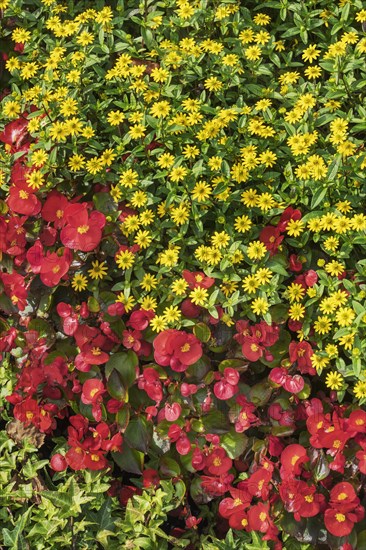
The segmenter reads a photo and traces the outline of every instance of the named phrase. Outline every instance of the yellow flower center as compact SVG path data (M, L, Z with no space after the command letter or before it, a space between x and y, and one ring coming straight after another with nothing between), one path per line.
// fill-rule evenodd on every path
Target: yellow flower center
M187 341L181 348L181 352L188 352L190 349L190 345Z
M80 234L84 234L89 230L89 226L87 225L82 225L77 228L77 232Z

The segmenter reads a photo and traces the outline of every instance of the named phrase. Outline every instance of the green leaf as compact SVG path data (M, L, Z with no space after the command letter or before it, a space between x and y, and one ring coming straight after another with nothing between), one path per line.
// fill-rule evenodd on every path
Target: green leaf
M109 378L113 370L117 371L119 373L121 382L125 388L130 388L135 381L136 377L136 368L138 364L138 358L135 352L130 350L126 353L124 352L114 353L106 364L105 369L106 377Z
M211 336L211 332L209 328L206 324L201 322L202 323L197 323L193 328L193 332L194 334L201 342L206 343L210 340Z
M230 458L235 459L242 455L247 446L248 442L248 437L243 433L238 433L233 429L228 433L224 434L221 438L221 446L225 449L227 453Z
M129 423L124 435L126 441L131 448L142 452L146 453L151 445L153 432L152 423L150 423L143 417L138 417L132 419Z
M112 458L118 465L124 471L135 474L141 474L143 470L144 464L144 453L138 451L130 448L128 445L124 445L123 452L118 452L112 453Z
M22 533L28 521L28 519L32 511L33 505L32 505L21 515L17 517L16 525L14 529L10 531L9 529L5 528L2 529L3 542L6 547L15 550L22 550L27 548L24 538L22 537Z
M320 186L320 188L316 190L312 198L311 204L311 208L313 209L317 207L323 200L327 193L328 187L321 188Z
M246 543L244 546L245 550L269 550L269 547L266 541L263 541L259 533L258 533L254 531L250 533L252 537L252 542L250 543Z

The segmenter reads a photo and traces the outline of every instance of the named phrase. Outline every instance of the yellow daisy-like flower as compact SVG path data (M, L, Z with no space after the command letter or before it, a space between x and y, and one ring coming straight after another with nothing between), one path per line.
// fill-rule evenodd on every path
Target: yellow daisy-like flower
M338 310L335 317L337 322L339 326L344 327L350 326L352 323L356 316L356 315L352 308L344 307Z
M342 375L335 371L333 371L328 373L325 380L326 386L332 390L336 390L337 391L341 389L343 385L344 380Z
M183 278L179 278L181 279L178 279L172 283L171 288L172 292L179 296L187 294L186 293L186 291L188 287L188 283Z
M92 268L88 270L88 275L93 279L99 280L97 279L102 279L107 275L108 269L106 265L106 262L100 262L96 260L92 262Z
M315 332L322 335L330 332L332 324L330 318L326 316L322 316L318 318L316 322L315 320L314 327Z
M295 320L293 321L298 321L304 317L305 313L305 307L299 303L295 303L290 306L290 307L288 311L290 319Z
M148 311L150 310L155 311L157 308L157 303L156 299L150 296L146 296L139 301L141 309Z
M152 319L151 319L149 324L153 331L156 332L161 332L167 328L168 324L164 316L160 316L154 315L156 316Z
M287 232L289 236L297 237L298 236L303 232L304 228L304 222L301 220L295 220L291 219L287 224L286 228L286 232Z
M127 313L131 310L132 310L135 305L135 299L131 296L126 297L124 293L121 293L117 296L116 301L117 302L121 303L125 306L125 310Z
M230 240L230 236L225 232L215 232L213 236L211 238L211 245L219 249L224 248L227 246Z
M129 189L133 188L137 183L139 177L137 172L131 169L128 169L120 175L119 182L122 187L125 187Z
M178 307L179 306L169 306L164 309L163 316L168 323L173 323L179 321L181 317L181 313Z
M366 398L366 381L358 381L355 385L353 391L357 399L362 399ZM366 13L366 10L364 10L365 11Z
M235 219L234 228L240 233L244 233L250 230L251 226L252 226L252 222L248 216L244 215L243 215L236 218Z
M158 283L157 279L155 275L150 274L146 273L148 274L145 274L140 284L140 285L143 289L144 290L149 292L157 287L157 283Z
M254 274L255 280L261 285L268 284L271 280L273 275L272 271L268 268L258 268Z
M257 315L263 315L268 312L269 306L268 301L262 298L256 298L256 299L252 301L251 306L252 311Z
M255 276L256 275L249 275L243 279L243 283L242 286L246 293L251 294L255 293L259 287L260 285Z
M305 294L305 290L303 286L299 284L295 283L292 283L287 289L287 294L289 298L290 302L296 302L301 301Z
M259 260L261 259L266 255L267 251L265 244L260 241L254 241L248 245L247 252L248 258L254 261L255 260Z
M195 304L201 306L205 305L207 301L208 296L208 292L207 288L197 287L190 292L189 296L193 304Z
M350 351L353 348L354 340L355 333L351 333L340 337L339 340L340 345L342 345L345 349Z
M188 173L188 169L182 166L179 166L172 169L169 175L169 179L175 183L184 180L184 179Z
M75 274L71 282L71 285L74 290L80 292L86 289L88 283L88 279L82 274L79 273Z
M332 261L326 264L324 268L326 272L333 276L337 276L343 273L345 268L344 269L344 265L339 262L335 260Z
M134 263L135 258L134 254L131 251L127 250L123 250L125 251L120 251L116 256L115 258L117 265L120 269L125 270L131 268Z

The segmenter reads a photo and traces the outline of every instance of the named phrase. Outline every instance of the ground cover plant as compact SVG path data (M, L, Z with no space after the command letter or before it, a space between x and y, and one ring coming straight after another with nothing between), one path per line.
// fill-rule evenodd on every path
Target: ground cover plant
M366 11L361 1L237 2L155 0L98 2L38 0L0 0L1 43L0 180L0 319L1 495L0 548L169 548L305 550L309 548L351 550L365 548L366 400L366 260L365 169Z

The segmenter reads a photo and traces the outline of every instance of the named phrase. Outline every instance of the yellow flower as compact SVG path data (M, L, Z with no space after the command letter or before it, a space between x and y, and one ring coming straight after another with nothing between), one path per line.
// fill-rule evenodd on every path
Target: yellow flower
M261 56L261 49L259 46L255 45L251 46L249 46L244 52L244 54L249 61L254 61L258 60Z
M131 268L134 263L135 258L134 254L131 251L127 250L123 250L125 251L120 251L116 256L115 258L117 265L120 269L125 270Z
M121 292L118 296L117 295L116 302L122 303L125 307L125 311L128 313L131 309L132 310L135 304L135 301L133 297L131 296L125 296L125 294Z
M164 153L158 157L157 162L157 163L160 168L169 168L174 164L175 158L172 154L168 153Z
M208 290L205 288L199 287L197 287L191 291L189 295L190 299L191 299L192 303L197 305L202 306L206 304L208 296Z
M85 164L85 157L81 155L76 154L69 158L69 160L68 165L71 171L77 171L81 169Z
M158 316L156 314L154 318L150 320L150 326L154 332L160 332L166 329L168 325L168 324L164 316Z
M335 371L333 371L328 373L325 380L326 386L332 390L336 390L337 391L341 389L343 385L344 380L342 375Z
M111 111L109 112L107 117L107 121L113 126L119 125L125 118L125 116L123 112L119 110L115 110L117 111Z
M204 86L210 91L219 91L223 86L222 82L217 78L215 77L211 77L207 79L206 79L204 83Z
M139 177L137 172L131 169L129 169L120 175L119 182L122 187L125 187L130 189L134 187L137 183Z
M245 215L235 218L234 228L240 233L244 233L250 230L252 223L249 217Z
M276 205L276 203L274 199L270 193L263 193L257 197L256 206L258 206L262 211L266 212L272 208Z
M243 192L241 196L241 201L245 206L249 207L253 207L257 205L258 196L257 191L253 189L249 189L249 190Z
M154 117L159 118L166 118L168 115L171 109L169 102L164 100L159 102L154 103L152 107L150 108L150 112Z
M182 225L188 221L189 217L189 212L185 204L183 203L176 207L171 209L171 218L177 226Z
M78 273L76 274L75 274L72 280L71 285L73 289L79 292L85 290L87 286L88 282L88 279L82 274Z
M206 201L211 194L212 192L212 188L207 183L203 181L200 181L195 184L191 195L193 200L197 200L197 202L202 202Z
M304 228L304 222L301 220L296 220L290 219L286 227L286 232L287 232L289 236L297 237L298 236L303 232Z
M326 316L320 316L322 317L318 317L317 321L315 321L314 325L314 329L316 333L323 335L323 334L327 334L331 329L332 324L330 318Z
M184 278L179 278L181 279L178 279L172 283L171 288L172 292L179 296L184 295L185 295L188 284L185 280Z
M260 284L257 280L255 276L256 275L247 275L243 280L243 284L242 286L246 293L250 294L255 293L258 288L259 288Z
M139 301L141 309L148 311L150 310L155 311L157 307L157 303L156 299L150 296L146 296Z
M250 243L247 249L247 253L248 257L252 260L259 260L263 258L266 254L267 253L267 249L265 245L260 241L252 241L254 242Z
M175 266L178 262L179 254L179 249L168 249L160 254L157 263L159 263L163 266L167 267L171 267Z
M134 244L135 243L141 247L141 249L147 248L151 243L152 239L152 235L147 231L139 230L136 235L134 240Z
M225 232L215 232L213 236L211 238L211 245L219 249L224 248L229 244L230 239L229 235Z
M88 270L88 272L91 278L94 279L99 280L97 279L102 279L107 275L108 269L105 264L107 263L105 262L100 262L96 260L92 262L92 268Z
M335 317L338 324L342 327L346 327L351 325L356 315L352 308L343 307L345 308L340 308L337 312Z
M272 272L269 268L259 268L254 274L255 279L260 285L267 284L272 278L273 273Z
M157 279L155 275L150 274L146 273L148 274L145 274L140 284L140 285L144 290L149 292L157 287L157 283L158 283Z
M33 189L38 190L44 183L44 176L40 171L36 170L27 175L26 178L27 184Z
M289 298L290 302L296 302L301 301L305 294L305 290L303 286L299 284L295 283L292 283L287 289L287 294Z
M339 340L340 345L341 345L347 350L351 350L353 347L355 333L351 333L340 337Z
M366 381L358 381L355 385L353 390L355 395L358 400L366 398ZM366 13L366 10L364 10L365 11Z
M333 276L337 276L343 273L344 271L344 265L339 262L335 260L332 261L326 264L324 268L326 272Z
M169 306L164 309L163 316L165 320L169 323L172 323L180 320L181 316L181 313L178 307L179 306Z
M186 168L182 166L178 166L178 167L172 169L170 173L169 178L175 183L183 180L187 174L188 172L187 168Z
M298 321L304 317L305 311L305 307L298 303L293 303L288 310L289 316L292 320Z
M259 315L263 315L268 312L269 306L268 301L262 298L256 298L256 299L252 301L251 306L252 311L256 314Z
M159 68L154 68L151 72L151 76L154 81L160 83L165 82L168 78L170 74L169 71L161 67Z
M304 50L302 54L302 58L304 61L312 63L314 60L318 58L321 52L316 47L316 45L310 45Z

